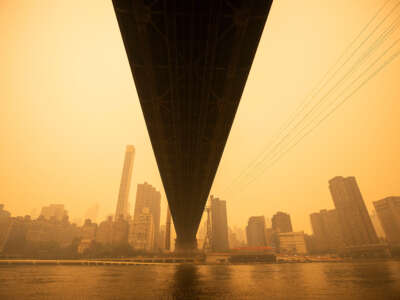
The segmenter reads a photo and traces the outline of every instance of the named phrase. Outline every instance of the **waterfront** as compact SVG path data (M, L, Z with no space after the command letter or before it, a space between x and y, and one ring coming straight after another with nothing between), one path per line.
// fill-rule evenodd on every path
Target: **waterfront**
M169 265L101 266L51 266L13 265L0 267L0 299L99 299L103 300L116 299L342 299L400 299L400 261L366 261L362 262L291 264L222 265L197 265L187 264Z

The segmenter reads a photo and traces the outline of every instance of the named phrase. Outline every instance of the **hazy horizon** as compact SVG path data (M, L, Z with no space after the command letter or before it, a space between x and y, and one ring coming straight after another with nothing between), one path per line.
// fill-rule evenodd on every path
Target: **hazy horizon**
M24 215L53 203L64 204L72 220L83 217L89 208L97 203L101 206L98 221L115 212L126 144L134 145L136 149L130 197L132 215L138 183L148 182L161 192L161 225L165 222L166 200L111 1L32 1L16 0L0 2L1 65L3 71L0 75L0 94L3 104L0 114L0 177L0 202L14 215ZM248 185L240 180L231 191L225 189L262 151L307 95L386 0L368 0L324 2L312 0L298 2L284 0L274 1L250 74L213 186L210 193L227 201L228 226L245 226L250 216L263 215L268 219L279 210L291 214L294 230L311 232L309 214L333 207L327 181L336 176L355 176L367 206L371 210L372 202L393 195L400 195L400 141L399 137L400 93L397 84L400 73L400 59L396 60L358 92L320 126L264 173L257 173L269 164L263 164L249 177L258 179ZM400 35L396 30L393 40Z

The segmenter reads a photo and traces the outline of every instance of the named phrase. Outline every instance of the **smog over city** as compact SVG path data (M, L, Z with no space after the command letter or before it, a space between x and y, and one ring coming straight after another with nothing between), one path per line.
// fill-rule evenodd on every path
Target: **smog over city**
M70 0L0 0L0 299L364 299L400 299L400 0L345 0L331 1L309 0Z

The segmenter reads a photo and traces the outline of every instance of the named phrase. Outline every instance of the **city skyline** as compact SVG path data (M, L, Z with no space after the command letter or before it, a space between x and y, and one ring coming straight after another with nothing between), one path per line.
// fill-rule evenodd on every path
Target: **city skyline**
M207 218L200 227L197 237L198 250L207 253L230 253L237 251L262 251L284 255L314 255L318 254L361 257L366 255L370 257L397 255L400 238L400 196L389 196L374 203L376 210L373 217L368 214L361 192L354 177L336 176L328 181L335 209L331 210L322 209L317 213L310 213L310 222L314 233L310 235L301 230L292 227L290 214L280 211L273 214L270 225L265 223L265 216L250 216L245 230L228 225L227 202L211 195L207 212ZM67 254L74 255L97 255L111 251L123 251L132 255L137 251L149 254L154 253L167 254L175 251L174 242L170 250L166 241L166 229L171 219L167 217L165 224L160 224L160 193L149 184L145 183L139 185L135 206L134 216L126 219L109 217L98 224L87 218L82 226L70 222L68 213L63 204L51 204L42 208L40 216L36 219L29 216L12 216L0 203L0 251L4 255L25 255L31 251L38 251L42 246L45 254L49 250L48 243L54 243ZM383 229L383 234L376 234ZM50 255L57 255L50 250ZM244 231L246 236L244 241Z
M0 0L0 261L0 299L240 299L323 299L360 300L397 299L400 292L400 0L301 0L84 0Z
M1 137L6 143L0 150L1 177L0 198L13 214L22 215L30 213L33 208L44 206L54 202L63 203L70 212L72 218L84 216L86 209L99 202L101 219L114 212L120 176L121 149L127 144L134 144L140 157L135 166L137 173L132 184L149 181L162 192L162 221L165 217L166 200L149 140L134 89L111 3L96 3L96 9L92 10L94 1L59 3L44 2L40 8L27 1L7 1L0 4L1 30L4 42L9 44L0 60L6 71L0 92L5 104L1 113ZM274 3L268 25L263 35L252 71L211 193L228 200L228 214L232 225L246 226L248 215L271 215L280 209L291 215L294 228L301 228L310 233L308 212L334 208L325 182L337 174L352 175L357 178L370 213L374 202L387 196L400 194L398 170L400 166L400 159L396 154L399 148L396 136L400 128L396 118L400 111L397 101L399 93L391 78L398 78L399 62L394 63L358 93L329 120L270 170L262 175L250 186L237 185L239 190L224 192L226 188L264 147L305 96L380 6L383 1L341 1L325 4L312 0L299 4L288 0ZM69 12L88 11L87 15L75 15L76 21L67 28ZM88 24L96 24L102 33L89 40L84 38L94 29ZM331 17L331 11L342 11L343 23ZM66 39L56 35L58 31L66 32ZM319 25L319 32L311 29L316 21ZM331 47L333 34L341 37L334 40L335 47ZM94 54L90 49L108 49ZM291 60L276 59L290 55ZM24 45L33 50L28 54ZM298 179L305 179L300 187ZM282 18L289 13L293 18ZM130 203L135 200L131 192ZM304 69L310 71L304 77Z

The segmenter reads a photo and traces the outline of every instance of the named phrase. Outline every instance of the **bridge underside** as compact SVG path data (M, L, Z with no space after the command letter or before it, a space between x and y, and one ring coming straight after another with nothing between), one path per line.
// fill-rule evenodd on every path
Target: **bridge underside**
M177 248L196 248L196 234L208 195L218 167L253 60L268 15L272 0L113 0L115 10L153 148L169 204L177 235Z

